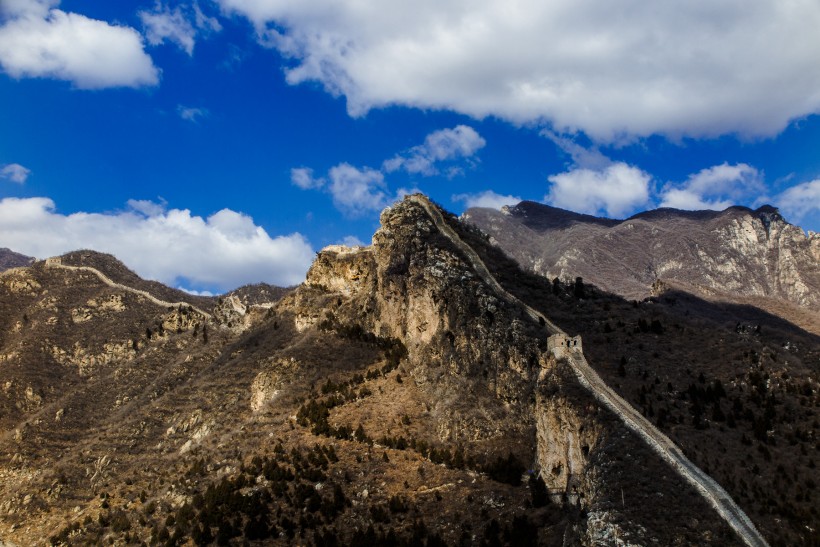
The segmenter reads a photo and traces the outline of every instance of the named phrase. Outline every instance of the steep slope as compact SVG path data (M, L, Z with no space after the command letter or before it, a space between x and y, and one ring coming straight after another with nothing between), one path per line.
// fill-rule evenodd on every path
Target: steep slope
M504 289L489 271L480 256L446 224L439 210L424 197L416 195L410 198L423 207L433 220L439 231L467 256L477 273L501 295L508 301L524 308L531 319L542 324L551 335L548 340L548 349L556 359L562 359L571 366L579 382L605 407L619 417L621 421L635 433L659 456L676 470L680 476L701 493L743 540L747 544L753 546L763 546L767 544L748 517L730 497L728 493L710 477L687 459L675 444L639 412L607 385L584 358L581 341L578 337L570 337L542 315Z
M185 543L260 541L311 544L531 544L554 545L637 543L729 545L740 540L705 499L581 383L569 362L547 350L548 320L571 333L582 331L590 364L624 398L643 411L631 392L640 364L627 361L627 376L612 376L600 354L613 351L596 322L614 312L628 322L638 321L631 303L592 290L584 301L518 269L478 234L446 214L438 220L417 196L385 211L370 248L331 247L318 254L305 283L264 311L226 297L209 318L190 309L161 307L133 292L108 285L90 271L47 268L42 264L0 276L2 379L3 422L0 437L0 538L21 544L130 542ZM776 403L770 456L785 454L791 440L779 428L795 403L806 402L793 424L803 432L816 416L816 374L798 364L812 356L805 333L787 340L802 352L787 370L796 376L770 384ZM702 469L723 469L710 459L706 466L692 445L728 438L721 446L735 451L741 432L752 431L741 416L736 433L707 429L664 429ZM803 514L785 517L780 529L753 504L750 514L773 544L806 542ZM701 336L726 336L724 328L700 318L683 323L680 341L669 333L668 368L682 368L673 351ZM786 331L766 324L759 338L738 334L728 349L757 350ZM617 342L643 360L652 346L649 333L623 333ZM754 492L769 485L775 466L760 455L752 459L762 477L746 477ZM802 488L796 510L808 512L814 495ZM793 480L805 480L806 458L798 456ZM713 359L705 371L710 385L721 366ZM445 221L467 248L441 232ZM801 390L808 381L810 393L790 394L792 382ZM545 321L542 325L519 300L536 309ZM750 392L738 395L748 408ZM805 442L792 430L798 447Z
M469 209L464 218L491 235L500 247L524 267L551 279L557 277L566 281L579 276L603 289L631 299L642 299L650 294L653 283L658 280L681 283L694 288L703 295L754 298L759 306L777 308L787 316L797 307L820 310L820 234L805 235L801 229L786 222L774 208L766 206L754 211L741 207L732 207L722 212L702 211L691 212L667 209L645 212L623 221L593 218L531 202L523 202L500 212L488 209Z
M682 448L687 457L718 481L732 496L773 544L812 545L820 540L817 533L815 444L820 363L820 338L776 316L752 306L705 300L672 286L655 286L657 296L640 302L625 300L584 283L555 283L545 288L544 277L523 271L484 234L460 223L453 224L481 257L504 287L564 329L583 336L585 357L605 381Z

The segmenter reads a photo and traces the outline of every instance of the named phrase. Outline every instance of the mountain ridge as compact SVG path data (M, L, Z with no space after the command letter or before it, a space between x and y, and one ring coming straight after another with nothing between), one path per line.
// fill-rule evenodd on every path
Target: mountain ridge
M0 275L0 402L2 406L0 536L29 545L50 536L59 544L123 541L242 541L373 543L386 540L479 544L486 542L551 545L628 542L731 544L740 541L700 496L580 383L570 363L551 353L544 326L550 320L563 331L582 335L589 365L621 397L680 446L685 456L723 485L767 538L794 544L811 540L802 524L812 521L806 432L816 415L818 338L761 315L748 319L740 309L722 309L716 317L705 312L710 305L662 291L653 301L631 303L588 284L552 283L520 269L479 231L441 210L441 218L410 198L384 211L371 247L330 247L319 252L304 283L265 309L225 297L210 319L153 304L86 271L46 268L44 262ZM776 462L786 463L795 487L776 498L765 495L779 479ZM777 404L763 414L759 385ZM760 449L745 452L745 439ZM449 229L465 244L455 245Z
M489 234L498 245L525 267L550 279L557 277L566 280L579 276L607 290L632 299L641 299L651 296L655 281L683 282L703 294L718 294L775 299L807 309L820 309L820 234L805 234L801 229L786 222L775 208L766 205L755 210L743 207L731 207L723 211L682 211L674 209L661 209L645 212L623 220L603 219L577 214L532 202L523 203L500 211L476 208L467 210L462 216Z

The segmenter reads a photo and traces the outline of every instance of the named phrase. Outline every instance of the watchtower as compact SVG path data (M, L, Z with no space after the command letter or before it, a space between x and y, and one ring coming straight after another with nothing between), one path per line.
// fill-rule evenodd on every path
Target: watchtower
M582 341L580 335L572 337L562 334L556 334L548 337L547 347L547 351L552 353L557 358L566 356L572 352L582 352Z

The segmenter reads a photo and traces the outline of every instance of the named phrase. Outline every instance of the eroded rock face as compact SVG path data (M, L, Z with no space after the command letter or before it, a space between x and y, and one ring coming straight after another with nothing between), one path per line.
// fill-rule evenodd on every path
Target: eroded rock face
M296 372L299 368L299 364L294 358L289 359L279 359L265 364L264 370L259 373L255 378L251 386L250 403L251 410L255 413L264 409L266 405L275 400L283 388Z
M336 292L349 296L360 292L372 282L373 264L372 247L348 247L340 245L332 245L325 248L318 254L307 275L306 283L314 286L323 287L332 292Z
M435 383L444 375L486 379L498 396L514 399L522 386L529 384L540 352L539 345L541 334L522 318L520 311L502 300L477 276L463 256L440 234L424 210L409 200L383 211L381 218L381 228L373 235L373 246L364 248L332 247L321 251L307 276L306 285L320 288L339 295L346 301L335 313L343 323L354 323L379 336L401 340L406 346L412 366L411 374L417 383ZM323 320L314 310L296 309L297 328L304 329ZM517 401L512 405L522 408Z
M575 505L586 508L592 504L596 496L596 489L594 485L595 465L591 460L598 448L604 428L600 422L600 407L594 403L574 400L564 392L564 387L571 382L567 366L559 359L551 355L545 355L541 362L534 412L536 423L536 463L541 477L554 498L562 498Z

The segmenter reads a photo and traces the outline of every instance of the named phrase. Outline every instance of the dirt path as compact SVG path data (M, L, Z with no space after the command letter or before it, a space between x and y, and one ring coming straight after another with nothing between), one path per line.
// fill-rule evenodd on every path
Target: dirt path
M769 546L749 518L721 486L684 456L680 448L606 384L587 362L580 350L568 351L568 361L579 380L600 402L621 418L626 425L643 439L655 452L675 469L684 479L695 487L708 502L736 532L747 545L755 547ZM523 307L532 319L544 325L550 334L566 334L542 315L506 291L492 275L477 253L459 237L457 233L445 222L441 213L426 197L417 194L408 197L415 203L423 207L441 233L463 252L475 270L484 281L495 289L498 294L508 302Z

